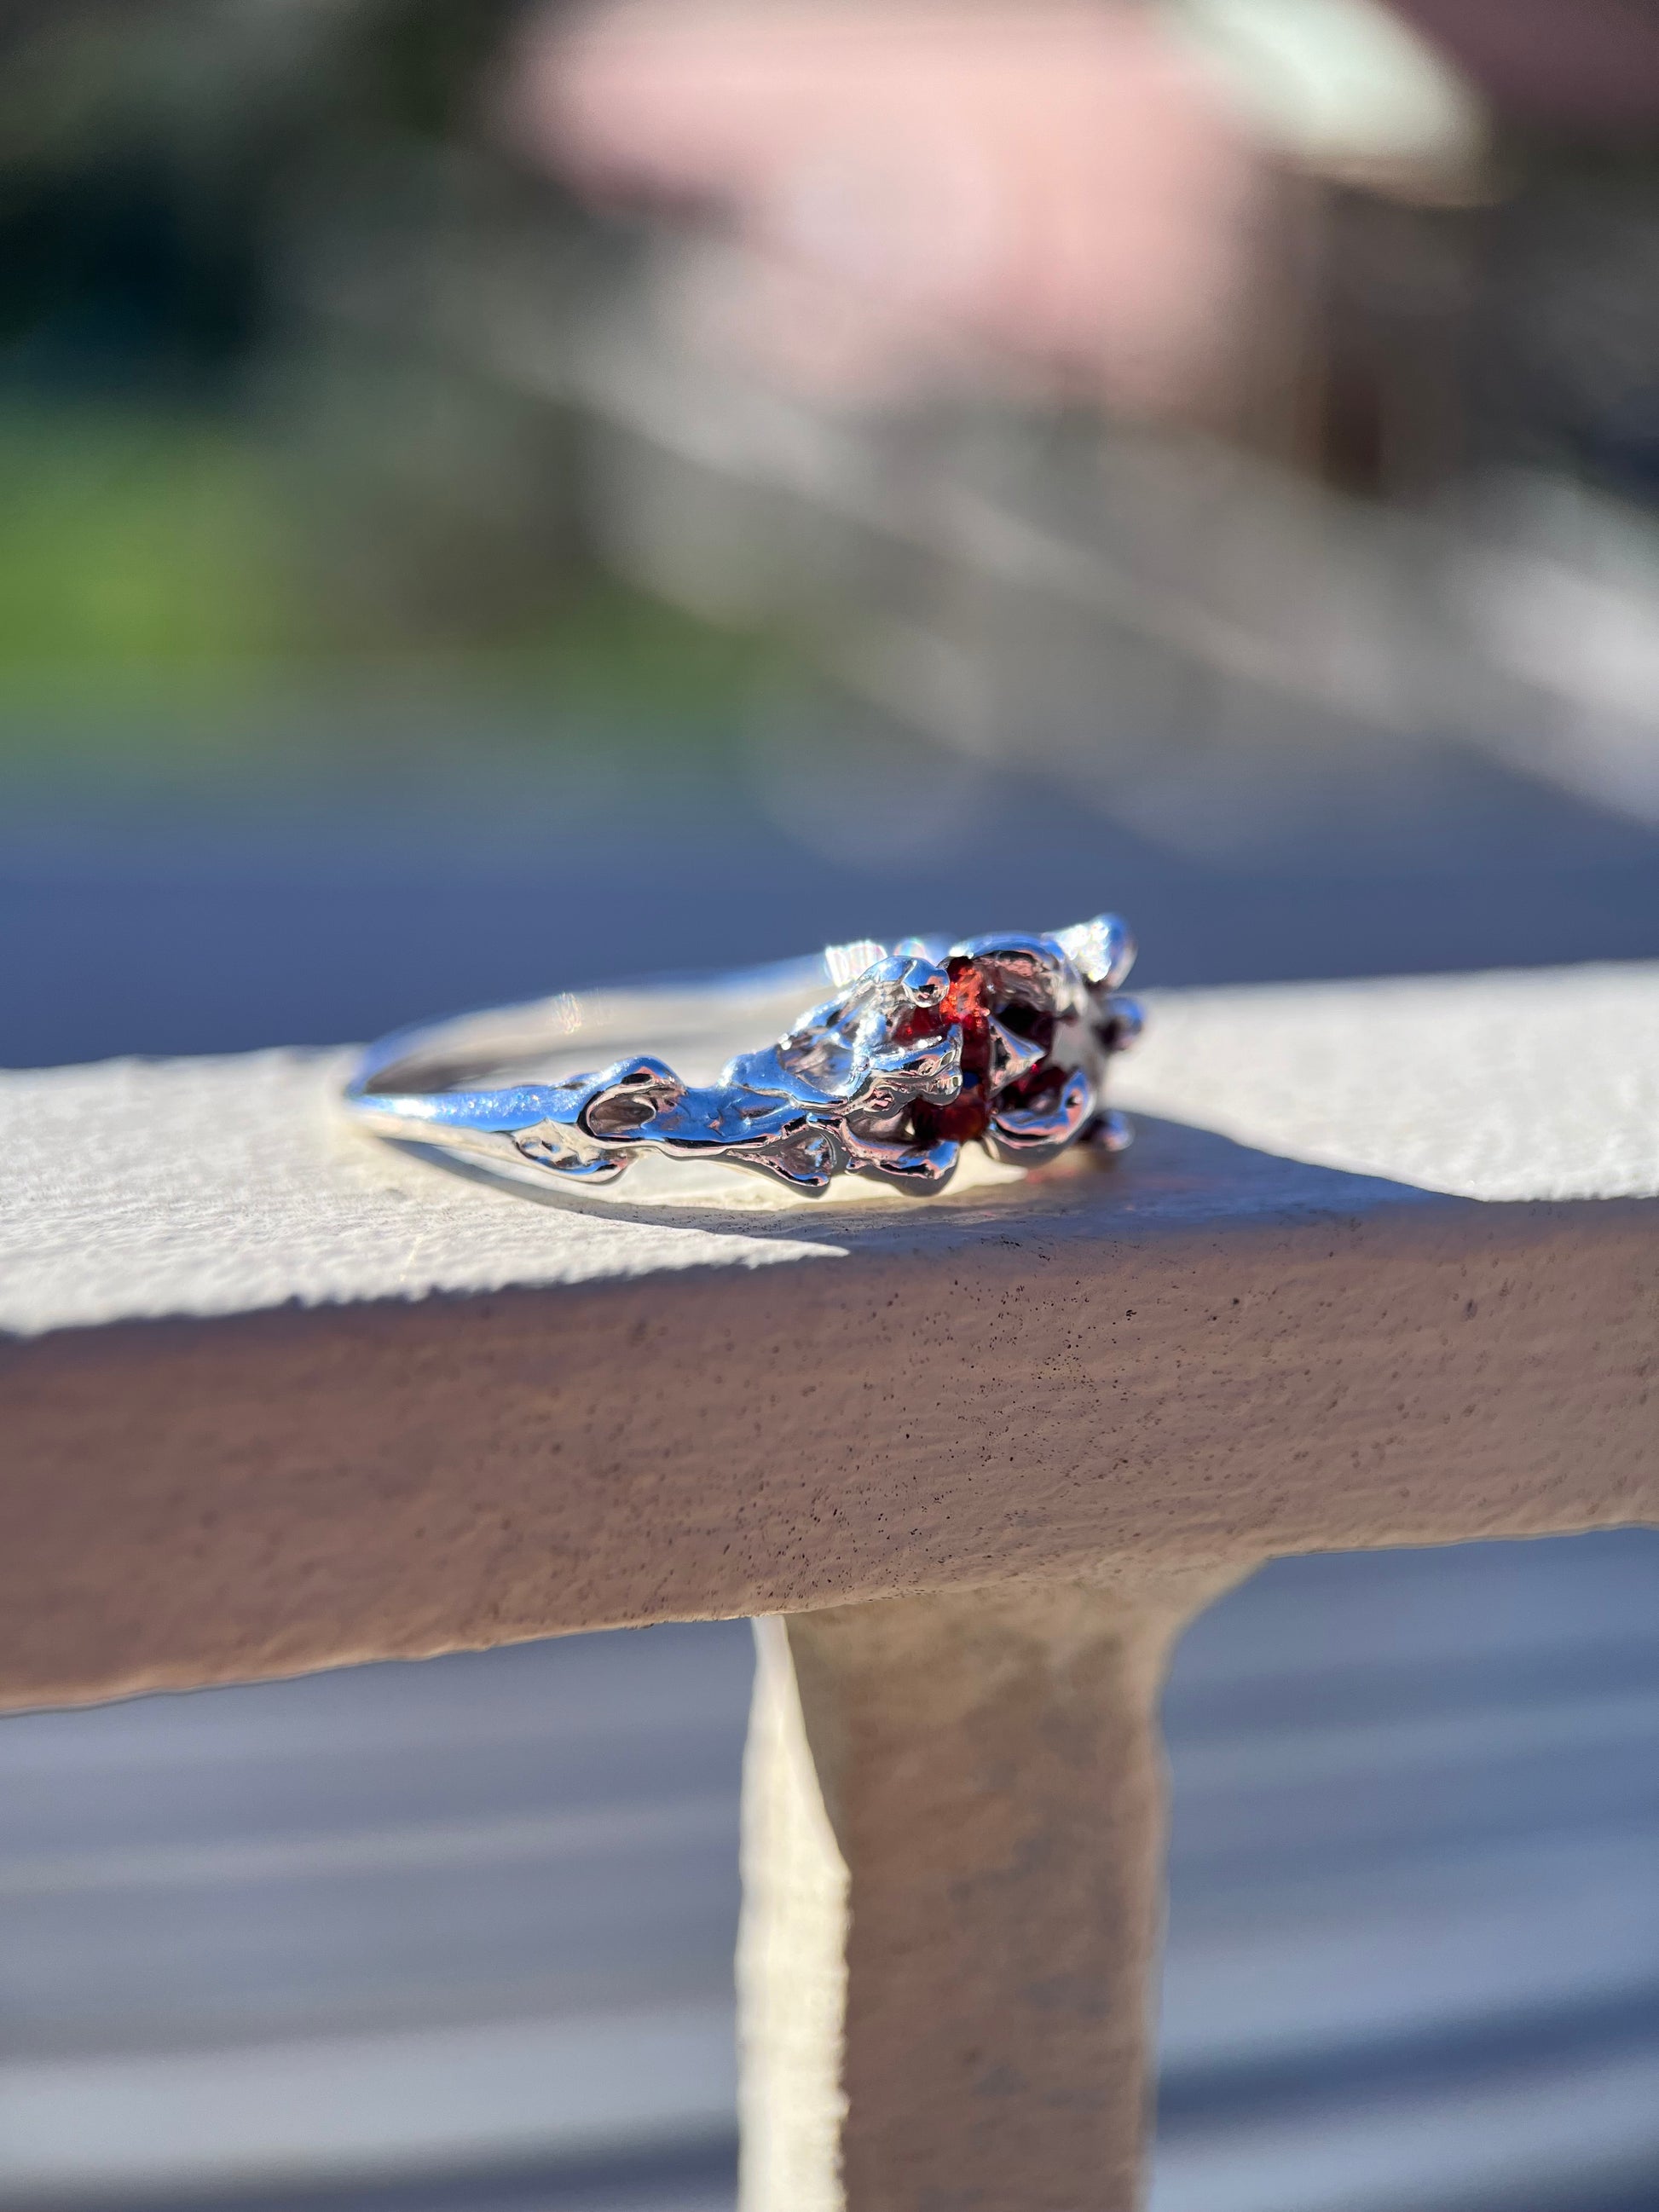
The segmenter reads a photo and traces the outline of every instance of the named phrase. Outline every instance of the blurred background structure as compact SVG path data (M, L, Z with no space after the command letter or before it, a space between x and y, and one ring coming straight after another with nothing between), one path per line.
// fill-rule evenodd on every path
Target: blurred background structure
M1138 921L1151 985L1659 955L1659 16L1632 0L14 0L0 27L0 1049L10 1064L348 1040L449 1006L624 973L784 955L830 938L1059 921L1113 903ZM730 1948L746 1632L723 1626L581 1643L0 1725L0 2203L21 2206L710 2207L731 2202ZM1188 1639L1170 1703L1177 1814L1158 2212L1649 2211L1659 2200L1659 1539L1629 1536L1467 1554L1285 1565L1228 1601Z

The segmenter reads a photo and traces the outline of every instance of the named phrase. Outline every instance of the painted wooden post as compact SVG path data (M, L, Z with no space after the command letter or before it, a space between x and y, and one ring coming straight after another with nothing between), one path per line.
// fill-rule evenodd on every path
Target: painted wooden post
M743 2212L993 2210L1131 2212L1138 2199L1149 2088L1149 1986L1161 1922L1164 1789L1155 1703L1172 1633L1217 1588L1213 1577L1140 1580L1132 1594L1109 1585L1047 1581L831 1609L764 1624L745 1788L745 1918L738 1959L744 2074Z

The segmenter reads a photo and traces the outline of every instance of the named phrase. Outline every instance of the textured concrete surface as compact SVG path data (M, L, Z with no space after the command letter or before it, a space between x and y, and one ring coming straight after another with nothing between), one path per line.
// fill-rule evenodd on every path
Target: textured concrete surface
M1645 1111L1659 1032L1659 969L1221 994L1166 1002L1134 1091L1189 1121L1151 1124L1119 1167L931 1202L750 1212L544 1205L460 1179L337 1129L326 1105L333 1063L288 1057L71 1070L0 1079L5 1343L0 1372L10 1474L0 1528L0 1685L10 1703L58 1701L629 1622L793 1610L1037 1574L1139 1573L1152 1561L1243 1563L1276 1552L1566 1528L1659 1517L1659 1441L1649 1398L1658 1274L1659 1114ZM1497 1177L1509 1204L1457 1195Z
M151 1316L228 1314L289 1304L339 1303L644 1277L666 1269L796 1262L823 1254L827 1224L873 1230L897 1201L838 1207L793 1205L757 1181L726 1177L726 1206L533 1204L457 1179L346 1130L331 1109L344 1057L283 1051L191 1062L130 1060L0 1075L0 1141L8 1170L0 1195L0 1328L22 1334ZM1271 1153L1464 1197L1514 1200L1652 1196L1659 1193L1659 963L1164 994L1119 1087L1125 1103ZM1277 1195L1212 1168L1212 1201L1218 1212ZM949 1197L902 1211L947 1237L963 1207ZM1127 1164L1116 1189L1129 1205L1171 1198Z
M1650 1196L1659 1192L1659 965L1603 963L1579 968L1166 994L1121 1086L1126 1101L1290 1157L1469 1197L1498 1200Z

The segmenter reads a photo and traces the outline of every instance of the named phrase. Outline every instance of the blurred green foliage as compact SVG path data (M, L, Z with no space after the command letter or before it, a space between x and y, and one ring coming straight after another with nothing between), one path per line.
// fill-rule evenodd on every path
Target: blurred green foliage
M548 738L621 727L693 738L730 725L779 674L784 656L775 642L719 629L581 565L558 577L505 634L431 643L352 626L308 548L305 505L292 495L283 459L228 420L204 413L142 414L84 405L0 414L0 750L11 756L64 739L84 712L83 744L118 742L122 715L134 708L177 708L177 746L198 752L269 742L270 718L222 711L284 695L409 690L424 679L521 703L526 727ZM142 742L155 745L158 724L145 715Z
M778 641L723 630L657 601L609 572L595 527L580 426L501 378L485 301L560 314L568 270L608 271L620 250L519 156L499 125L497 80L521 0L343 0L324 9L250 7L245 0L64 0L0 13L0 766L29 774L88 760L100 777L216 774L289 757L310 774L321 750L471 754L484 744L604 747L616 735L685 749L723 744L788 669Z
M92 692L210 676L240 677L303 648L307 626L277 490L268 469L246 443L210 421L132 418L93 410L16 413L0 418L0 684L12 690Z

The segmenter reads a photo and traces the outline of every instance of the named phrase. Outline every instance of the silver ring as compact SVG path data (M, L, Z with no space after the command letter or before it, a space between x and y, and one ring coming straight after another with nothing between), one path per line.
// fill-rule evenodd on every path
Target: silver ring
M1036 1169L1079 1144L1115 1152L1129 1141L1128 1124L1104 1102L1107 1063L1139 1033L1141 1010L1119 990L1135 954L1127 926L1110 915L1050 933L836 945L817 957L705 983L568 994L403 1030L368 1050L346 1085L343 1102L354 1121L386 1139L449 1148L518 1175L528 1169L586 1186L611 1183L642 1157L707 1162L760 1172L803 1195L822 1195L839 1173L872 1178L893 1189L931 1194L945 1188L973 1142L1003 1166ZM711 1081L688 1081L660 1059L637 1054L593 1070L594 1048L759 1034L784 1023L778 1042L731 1056Z

